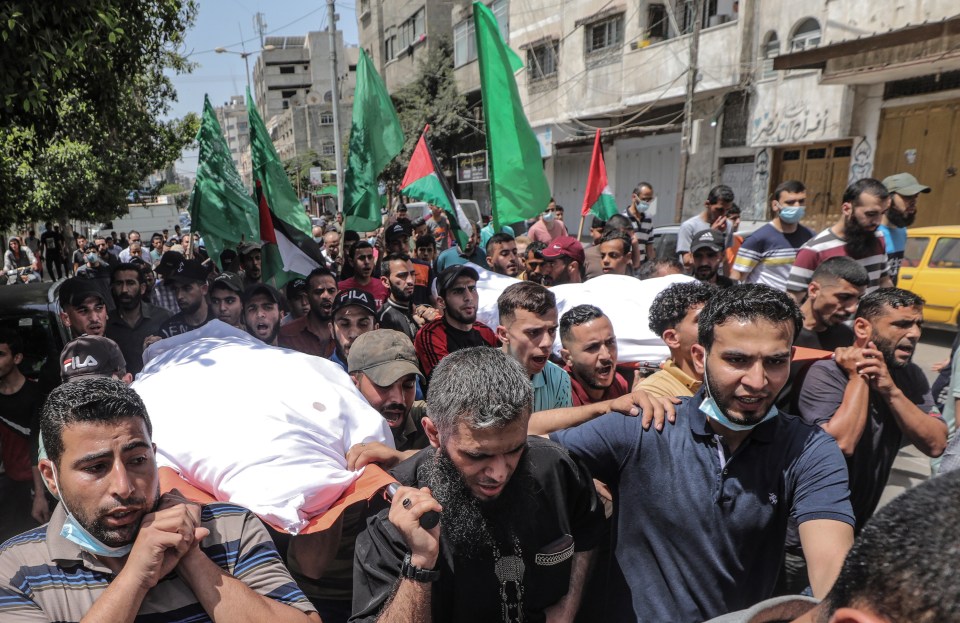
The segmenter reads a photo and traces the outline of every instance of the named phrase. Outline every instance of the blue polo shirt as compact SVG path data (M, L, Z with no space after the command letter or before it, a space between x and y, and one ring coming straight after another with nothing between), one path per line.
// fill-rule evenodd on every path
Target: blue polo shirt
M660 432L642 430L640 418L612 413L550 436L586 464L594 477L610 486L614 492L614 555L607 591L605 621L644 621L699 622L750 606L772 596L782 558L788 517L793 516L800 523L816 519L831 519L854 525L844 459L832 436L794 416L783 415L758 425L732 456L715 434L698 408L704 397L703 389L692 398L684 398L677 409L676 423Z

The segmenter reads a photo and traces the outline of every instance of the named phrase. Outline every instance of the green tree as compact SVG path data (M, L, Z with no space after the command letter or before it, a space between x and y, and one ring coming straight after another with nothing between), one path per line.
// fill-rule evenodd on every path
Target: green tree
M290 181L291 186L296 190L301 197L306 196L311 188L310 179L310 169L313 167L320 167L326 170L332 170L334 166L331 160L322 157L313 150L308 151L283 161L283 167Z
M454 155L462 150L460 144L464 135L470 131L467 121L466 98L458 91L454 75L453 52L449 39L443 37L436 41L436 47L420 62L415 80L391 95L406 139L403 151L384 171L383 178L397 183L401 181L416 143L426 124L431 126L429 137L430 143L441 165L452 165Z
M195 0L88 0L84 2L42 2L16 0L0 4L0 139L0 227L35 220L75 218L97 221L120 214L125 208L125 194L149 174L175 160L193 140L200 120L192 114L182 119L164 120L176 95L167 72L188 72L192 66L177 52L196 13Z

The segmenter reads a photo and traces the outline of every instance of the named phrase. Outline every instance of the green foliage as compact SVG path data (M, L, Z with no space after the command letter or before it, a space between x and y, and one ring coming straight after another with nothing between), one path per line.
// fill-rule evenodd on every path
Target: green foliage
M125 208L125 193L154 171L175 160L192 141L200 122L194 114L181 119L163 120L176 96L172 83L164 72L188 72L192 66L176 52L197 11L194 0L87 0L83 2L57 2L17 0L0 4L0 172L0 228L19 222L65 218L106 220Z
M310 187L310 168L315 167L321 167L325 170L332 170L334 166L331 159L323 158L312 149L304 153L283 161L283 167L290 181L291 186L298 192L301 197L307 195L307 191Z
M426 124L430 124L429 142L441 165L452 166L454 155L462 151L460 143L470 129L466 121L467 115L466 99L457 89L454 73L452 48L448 39L440 38L428 56L419 63L417 79L391 95L406 139L403 151L384 171L383 178L399 183L404 175L409 159Z

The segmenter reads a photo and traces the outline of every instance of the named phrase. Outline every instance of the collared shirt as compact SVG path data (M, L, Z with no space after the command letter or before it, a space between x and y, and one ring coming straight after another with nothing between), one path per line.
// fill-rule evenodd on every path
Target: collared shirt
M534 392L534 401L533 412L543 411L573 406L570 376L561 368L548 360L543 370L532 377L532 381Z
M603 395L600 399L596 400L591 399L584 388L571 373L569 365L562 368L569 376L571 386L572 400L572 406L580 406L614 399L631 392L628 383L620 373L615 373L615 377L613 382L605 391Z
M695 379L684 372L671 359L667 359L662 365L662 369L641 381L639 387L645 390L650 396L661 397L676 397L693 396L701 387L702 381Z
M4 622L33 621L80 621L117 576L103 563L60 535L66 515L61 503L55 509L49 523L10 539L0 547L0 617ZM287 571L268 533L257 517L245 509L231 504L214 503L203 506L200 523L212 533L200 542L200 549L226 573L236 577L257 593L305 612L315 611ZM147 621L208 621L209 617L192 590L174 571L148 591L139 609L137 619Z
M179 305L177 302L175 290L172 287L165 285L163 279L158 279L155 284L152 294L152 303L167 310L172 314L179 313Z
M759 424L732 454L698 409L705 396L702 389L693 398L681 398L674 425L666 425L661 432L643 430L640 419L611 413L550 436L586 464L593 477L607 483L614 492L616 533L611 548L614 558L607 584L606 612L597 614L596 620L698 622L752 605L772 595L780 566L788 518L792 517L801 523L819 518L854 524L844 459L835 441L823 430L786 413Z
M117 343L124 357L127 372L138 374L143 368L142 356L144 339L150 336L158 334L161 325L171 317L171 313L165 309L143 301L140 306L141 318L134 327L130 327L120 315L120 311L116 308L108 317L105 336Z
M523 562L514 567L520 569L523 592L523 612L527 621L545 621L544 611L567 593L575 553L594 549L603 538L603 515L590 475L561 448L546 439L530 436L527 448L507 486L527 486L527 495L515 494L520 501L511 513L514 543L498 544L502 557L517 556ZM432 620L486 623L503 620L503 585L497 575L497 562L490 553L469 557L455 551L443 532L440 537L440 552L436 567L441 576L433 585L431 600ZM403 538L388 518L388 509L384 509L368 521L366 529L357 539L354 569L353 623L375 621L386 602L396 590L401 562L407 551ZM434 458L434 449L425 449L390 471L401 484L417 487L428 485L422 467Z
M307 354L327 358L334 352L334 341L331 331L325 340L311 330L308 322L309 316L309 311L307 316L292 320L285 325L281 326L278 339L279 346Z

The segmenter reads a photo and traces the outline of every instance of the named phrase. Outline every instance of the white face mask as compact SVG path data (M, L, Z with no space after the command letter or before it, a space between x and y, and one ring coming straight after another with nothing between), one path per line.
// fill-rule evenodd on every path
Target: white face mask
M552 223L555 219L556 215L555 212L547 211L543 213L542 217L545 223Z

